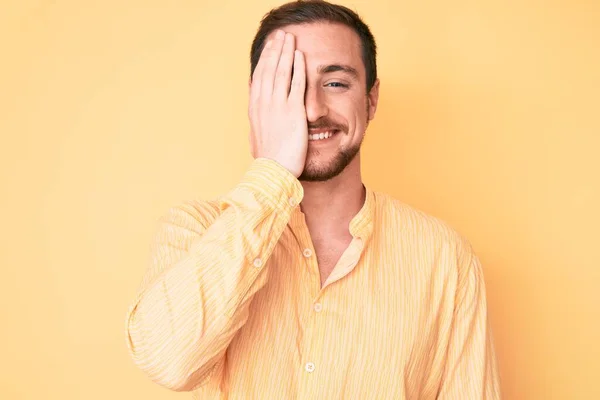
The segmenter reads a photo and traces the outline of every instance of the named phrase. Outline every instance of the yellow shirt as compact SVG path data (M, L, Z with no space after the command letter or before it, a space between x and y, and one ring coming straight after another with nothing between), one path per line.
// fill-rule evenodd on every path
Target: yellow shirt
M254 160L239 184L225 195L211 201L189 201L172 208L160 221L153 246L150 265L126 318L127 345L134 362L153 382L176 391L191 391L196 399L500 399L500 389L492 336L487 317L485 289L481 266L469 243L445 223L367 186L365 204L348 226L353 240L322 287L312 241L299 204L303 197L303 187L291 173L272 160L261 158Z

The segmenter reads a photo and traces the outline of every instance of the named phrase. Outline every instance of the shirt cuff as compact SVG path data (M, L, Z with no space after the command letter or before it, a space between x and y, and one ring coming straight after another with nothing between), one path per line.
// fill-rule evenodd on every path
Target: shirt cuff
M255 195L259 202L268 204L275 209L283 210L293 208L300 204L304 195L303 187L297 178L289 171L276 161L266 158L256 158L247 170L237 188L244 191L248 190Z

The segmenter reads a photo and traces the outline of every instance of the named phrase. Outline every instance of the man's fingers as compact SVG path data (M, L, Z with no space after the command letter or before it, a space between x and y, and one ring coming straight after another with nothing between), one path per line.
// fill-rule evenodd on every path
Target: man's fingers
M267 54L269 50L273 43L273 40L267 40L261 52L261 55L253 72L250 93L250 100L256 100L260 97L261 85L261 78L265 62L267 58Z
M292 70L294 59L295 40L293 35L290 33L286 33L281 55L275 76L274 88L273 92L275 97L282 100L285 100L289 94L291 81Z
M291 83L291 88L289 98L290 99L304 104L304 98L306 83L306 72L305 61L303 53L299 50L295 50L294 54L293 75Z
M282 51L285 34L282 30L276 32L275 38L269 48L265 50L264 58L265 58L263 69L261 76L261 96L267 96L267 99L271 97L273 92L275 76L276 71Z

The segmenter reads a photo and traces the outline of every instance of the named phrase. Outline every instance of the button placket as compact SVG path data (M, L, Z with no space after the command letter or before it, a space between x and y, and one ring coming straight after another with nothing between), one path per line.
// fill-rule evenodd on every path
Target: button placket
M320 335L315 333L321 331L319 325L324 322L314 316L314 303L320 294L320 288L318 267L315 252L312 245L310 233L306 224L305 216L300 210L293 215L292 224L292 229L296 237L297 242L297 246L294 250L297 261L305 266L301 271L303 280L306 280L307 284L302 286L302 290L306 292L302 302L301 321L303 328L302 342L299 344L305 357L298 362L298 369L306 380L305 385L301 385L301 391L312 392L311 386L315 384L314 378L311 374L318 373L316 370L316 363L320 362L318 356L321 352L322 345Z
M302 250L302 254L306 261L307 265L312 277L316 280L320 279L319 277L317 261L316 260L315 253L310 246L306 247ZM300 241L306 243L310 242L310 237L309 235L306 237L301 239ZM320 289L320 283L319 286Z

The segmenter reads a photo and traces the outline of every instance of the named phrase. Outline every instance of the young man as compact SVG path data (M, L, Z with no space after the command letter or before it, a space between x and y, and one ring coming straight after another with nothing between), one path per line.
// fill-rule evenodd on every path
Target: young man
M486 310L486 298L481 266L468 241L441 221L363 185L360 172L360 147L369 121L375 117L379 87L375 63L376 46L368 27L350 9L320 1L291 2L271 11L263 21L252 46L249 113L251 147L254 160L238 185L218 199L191 201L171 209L157 231L151 263L127 318L128 346L134 361L154 382L176 391L192 391L202 399L500 399L496 358Z

